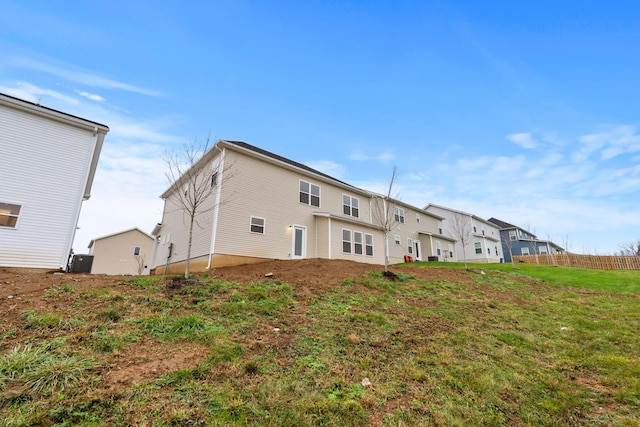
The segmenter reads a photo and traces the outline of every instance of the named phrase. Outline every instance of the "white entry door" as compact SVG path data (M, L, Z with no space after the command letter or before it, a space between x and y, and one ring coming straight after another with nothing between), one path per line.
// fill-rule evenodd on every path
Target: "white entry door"
M292 259L301 259L306 257L306 227L294 225L293 228L292 254Z

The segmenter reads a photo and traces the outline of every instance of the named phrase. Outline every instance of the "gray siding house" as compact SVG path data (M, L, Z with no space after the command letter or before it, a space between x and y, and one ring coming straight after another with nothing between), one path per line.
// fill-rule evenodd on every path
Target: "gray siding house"
M495 218L490 218L488 221L496 225L500 230L500 237L504 254L505 262L512 262L512 256L531 255L537 255L559 253L564 252L563 248L549 240L538 239L536 235L522 228Z

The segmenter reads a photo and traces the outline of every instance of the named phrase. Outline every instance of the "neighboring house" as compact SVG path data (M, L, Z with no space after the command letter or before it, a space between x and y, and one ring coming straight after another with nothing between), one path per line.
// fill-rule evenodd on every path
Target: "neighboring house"
M190 269L196 272L218 267L264 261L268 259L294 259L311 258L344 259L375 264L384 264L384 237L378 213L385 203L390 203L390 211L397 223L389 235L389 262L403 262L406 255L425 260L434 255L437 245L444 247L453 241L437 233L438 216L396 200L385 201L384 197L353 186L299 163L243 142L233 141L218 141L194 166L192 170L202 170L211 184L212 193L196 219L194 230ZM159 273L184 271L187 249L189 216L176 205L177 192L189 191L183 181L179 180L160 196L165 200L162 222L151 232L156 239L151 267Z
M561 253L565 251L563 248L549 240L538 239L536 235L524 229L509 223L491 217L488 221L499 227L503 250L505 257L505 262L511 262L512 256Z
M89 199L95 172L105 136L109 130L107 126L9 96L0 93L0 198L0 266L9 267L43 269L66 269L83 200Z
M154 245L154 238L150 235L137 228L128 230L94 239L89 243L90 254L93 258L91 273L96 274L127 275L127 274L138 275L142 275L149 274L148 262L150 262Z
M439 227L444 229L444 235L456 240L455 249L459 261L475 262L480 263L489 263L502 262L504 258L502 247L500 240L500 230L498 226L473 214L434 204L428 204L425 208L426 211L445 218L445 222ZM466 224L469 232L469 239L465 249L459 239L459 233L456 232L456 224Z

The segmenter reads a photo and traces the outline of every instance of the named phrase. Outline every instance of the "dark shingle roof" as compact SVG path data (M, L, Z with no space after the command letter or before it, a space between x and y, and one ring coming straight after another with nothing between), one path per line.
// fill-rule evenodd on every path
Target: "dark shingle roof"
M310 167L301 163L297 162L276 154L255 146L242 141L225 140L223 141L237 146L274 159L287 164L307 171L331 180L335 181L339 183L353 188L358 189L352 185L345 182L339 180L331 176Z
M497 219L492 217L488 221L496 225L501 229L515 228L519 228L519 227L514 225Z

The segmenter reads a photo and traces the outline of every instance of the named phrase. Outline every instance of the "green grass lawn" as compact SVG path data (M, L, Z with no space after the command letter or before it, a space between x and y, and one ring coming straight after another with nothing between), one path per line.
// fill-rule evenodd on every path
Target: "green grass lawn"
M640 426L640 273L636 272L604 271L508 264L469 265L469 271L454 263L412 263L411 268L457 268L467 275L465 279L429 281L406 273L402 282L387 282L377 271L362 279L349 279L338 285L320 287L314 295L299 293L295 286L279 282L258 282L242 285L203 278L205 285L184 287L168 294L157 278L136 279L82 294L70 287L46 294L52 309L45 312L26 310L19 323L0 333L0 422L4 425L143 425L388 426ZM132 354L144 342L158 342L167 348L196 346L206 351L207 357L196 365L121 389L105 388L103 381L111 363L123 354ZM54 309L61 298L74 298L72 305ZM28 337L16 344L17 334Z

